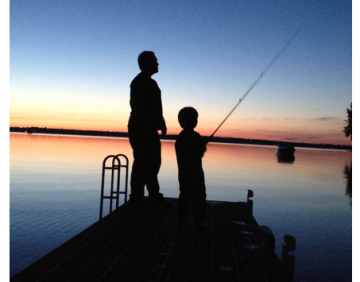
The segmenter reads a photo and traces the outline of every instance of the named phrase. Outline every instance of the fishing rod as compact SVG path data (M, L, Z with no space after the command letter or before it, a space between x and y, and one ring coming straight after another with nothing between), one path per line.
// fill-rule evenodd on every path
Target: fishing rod
M245 93L239 100L232 110L230 112L220 124L208 139L207 144L212 138L218 130L233 112L245 98L251 91L266 73L272 66L280 56L290 44L291 42L296 36L299 32L300 30L300 26L299 28L293 35L286 43L283 47L276 55L263 71L261 73L250 87Z

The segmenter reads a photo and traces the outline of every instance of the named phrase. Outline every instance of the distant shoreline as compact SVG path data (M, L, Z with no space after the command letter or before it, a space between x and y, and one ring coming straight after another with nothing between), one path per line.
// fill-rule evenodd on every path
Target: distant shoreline
M245 144L250 145L270 145L274 146L281 145L291 145L296 147L311 148L327 149L352 150L352 146L346 145L322 144L301 143L267 140L249 139L226 137L213 137L211 141L219 143ZM110 137L124 137L128 138L128 133L126 132L97 131L91 130L83 130L61 129L57 129L34 127L10 127L10 132L36 133L51 134L79 135L97 136ZM176 140L178 135L168 135L159 137L163 140Z

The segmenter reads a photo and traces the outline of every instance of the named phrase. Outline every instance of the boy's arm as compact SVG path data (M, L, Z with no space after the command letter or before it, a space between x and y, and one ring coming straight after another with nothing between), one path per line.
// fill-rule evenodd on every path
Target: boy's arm
M201 152L201 156L202 158L207 149L206 146L208 142L208 138L205 137L201 137L200 141L199 150Z
M212 137L212 136L208 137L202 137L203 141L205 145L205 146L209 143Z

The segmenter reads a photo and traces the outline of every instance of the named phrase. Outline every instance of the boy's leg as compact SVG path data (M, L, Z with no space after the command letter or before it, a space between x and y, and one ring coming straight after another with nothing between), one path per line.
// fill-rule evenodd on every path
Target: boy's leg
M194 192L193 196L192 207L194 218L197 223L208 220L207 210L206 195L206 190L205 183L198 183L197 185L193 187Z
M180 224L184 223L188 218L189 214L190 204L190 196L191 198L189 187L186 185L181 185L180 183L180 191L178 203L177 219Z

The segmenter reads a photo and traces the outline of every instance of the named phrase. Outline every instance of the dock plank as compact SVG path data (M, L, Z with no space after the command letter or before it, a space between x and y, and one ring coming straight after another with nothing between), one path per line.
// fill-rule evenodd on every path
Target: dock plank
M191 218L180 231L175 225L177 199L166 199L172 202L172 207L164 208L132 208L127 204L123 205L113 212L89 227L42 258L12 277L10 281L152 281L217 281L286 281L284 272L280 261L262 234L256 221L247 208L247 204L242 202L222 202L208 201L208 209L210 224L206 229L196 229Z

